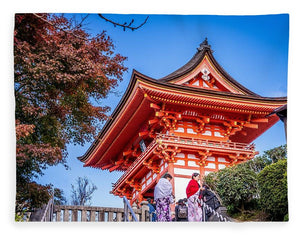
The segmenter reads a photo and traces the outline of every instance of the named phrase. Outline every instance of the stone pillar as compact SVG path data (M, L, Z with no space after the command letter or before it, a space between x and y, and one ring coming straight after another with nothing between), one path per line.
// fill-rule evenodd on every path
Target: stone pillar
M87 213L85 209L83 209L81 213L81 220L82 222L86 222L87 220Z
M90 220L91 222L95 222L96 216L96 212L94 211L90 211Z
M118 222L122 222L122 212L117 212L116 221Z
M140 218L137 212L138 208L137 210L137 205L138 204L134 203L132 204L132 208L139 222ZM133 218L131 214L131 221L133 221Z
M69 222L69 210L68 209L64 209L63 221L65 222Z
M141 221L146 222L144 221L149 221L149 214L148 216L149 210L148 201L142 201L141 204L141 211L142 209L141 216Z
M108 222L112 222L113 220L113 212L108 212Z
M98 216L98 221L102 221L103 223L105 220L105 212L103 211L99 211Z
M77 210L72 210L72 221L76 221L74 222L78 221L78 210L76 209Z
M56 213L56 222L60 222L61 220L61 210L58 210Z

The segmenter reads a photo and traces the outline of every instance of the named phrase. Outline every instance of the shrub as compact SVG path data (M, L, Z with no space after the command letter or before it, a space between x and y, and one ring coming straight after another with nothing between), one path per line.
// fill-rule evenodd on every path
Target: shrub
M260 203L263 210L269 214L269 219L275 221L283 221L285 216L288 214L288 209L287 186L287 159L281 159L275 163L265 167L258 175L258 182L260 190Z
M236 166L226 168L214 174L210 174L206 176L205 181L212 189L216 191L222 200L223 204L227 207L228 211L232 213L237 210L244 211L245 209L245 204L250 203L258 194L258 190L257 177L256 173L252 170L246 164L241 164Z

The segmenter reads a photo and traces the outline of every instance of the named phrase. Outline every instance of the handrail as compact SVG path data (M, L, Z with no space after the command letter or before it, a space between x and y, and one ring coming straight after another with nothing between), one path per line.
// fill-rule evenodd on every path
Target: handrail
M140 156L132 163L128 169L129 170L131 170L138 162L142 162L141 161L146 155L156 144L156 140L154 139L148 146L144 152L142 152ZM123 177L124 179L126 175L126 171L119 179L115 184L115 188L123 179Z
M229 222L231 221L228 218L224 217L219 213L212 208L208 205L207 205L201 198L200 203L202 207L202 211L204 218L203 222L204 220L204 222L208 220L205 220L205 209L209 210L214 216L217 216L220 221Z
M129 214L128 212L128 208L132 216L134 221L137 222L138 222L138 220L130 204L129 203L128 198L127 200L126 196L123 197L124 205L124 221L127 222L129 221L128 214Z
M189 144L198 146L202 146L207 147L207 146L214 147L220 147L228 149L234 149L252 151L256 148L255 147L253 143L251 144L234 142L218 141L206 139L187 137L177 136L158 133L157 135L157 139L161 139L165 141L169 141L174 142L180 144L185 144L189 145Z
M53 215L53 195L49 200L47 204L45 204L40 208L35 208L30 214L29 222L30 221L36 221L41 222L52 221Z
M49 200L43 215L41 219L41 222L50 221L52 221L53 211L53 197L51 197L50 200ZM47 217L47 213L48 215L48 220Z

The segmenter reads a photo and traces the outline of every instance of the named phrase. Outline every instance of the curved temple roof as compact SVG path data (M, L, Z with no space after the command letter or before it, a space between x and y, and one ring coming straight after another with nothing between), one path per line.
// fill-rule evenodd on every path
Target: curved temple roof
M197 52L189 62L182 67L167 76L157 80L133 70L130 82L126 91L118 105L109 119L104 126L98 137L83 156L77 158L86 164L84 165L101 168L113 157L110 156L117 156L120 148L126 144L126 139L121 139L122 135L128 134L128 137L133 136L137 127L142 124L150 113L150 100L163 100L168 101L174 104L185 103L199 108L207 106L211 108L222 108L227 110L230 106L238 111L242 113L252 113L256 112L260 116L264 116L270 113L275 109L287 103L287 97L262 97L247 89L232 78L217 62L213 56L210 46L206 39L200 45ZM186 85L187 81L196 76L202 74L204 67L208 67L212 77L214 77L221 89L207 88ZM266 130L276 122L274 119L269 126L264 127L262 131ZM250 140L256 139L251 137Z
M208 44L207 37L200 45L197 49L197 51L195 55L183 66L177 70L170 74L160 79L159 80L163 82L167 82L172 83L176 82L179 78L187 74L196 68L202 61L206 55L208 56L211 61L211 62L215 67L223 76L223 78L238 88L246 94L251 95L260 96L246 88L231 77L219 64L216 60L213 55L213 51L211 50L211 46Z

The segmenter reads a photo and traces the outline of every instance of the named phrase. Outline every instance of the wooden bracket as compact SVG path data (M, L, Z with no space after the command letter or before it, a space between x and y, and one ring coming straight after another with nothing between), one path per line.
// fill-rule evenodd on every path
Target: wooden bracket
M256 129L258 129L258 124L245 123L244 126L245 127Z
M252 119L251 122L262 123L268 123L269 119L268 121L268 118L259 118L255 119Z
M156 109L159 110L162 108L160 106L154 103L150 103L150 108Z
M127 184L132 188L136 189L137 191L141 191L141 187L140 182L139 182L134 179L130 179L132 180L126 180L125 183Z
M149 159L149 160L147 163L146 161L142 164L144 165L149 169L153 171L155 173L159 173L160 171L160 170L158 165L153 163L153 159Z
M198 151L199 157L200 161L199 159L198 165L201 166L206 166L208 162L207 161L207 157L213 155L211 154L213 153L208 150L204 151L206 152L200 151Z
M103 170L107 169L113 166L113 164L111 163L109 164L108 164L104 166L101 167L102 171Z
M169 163L174 163L175 161L175 157L177 153L181 151L178 147L170 148L172 147L167 147L167 145L159 144L156 148L154 152L154 154L158 156L159 158L163 159Z

